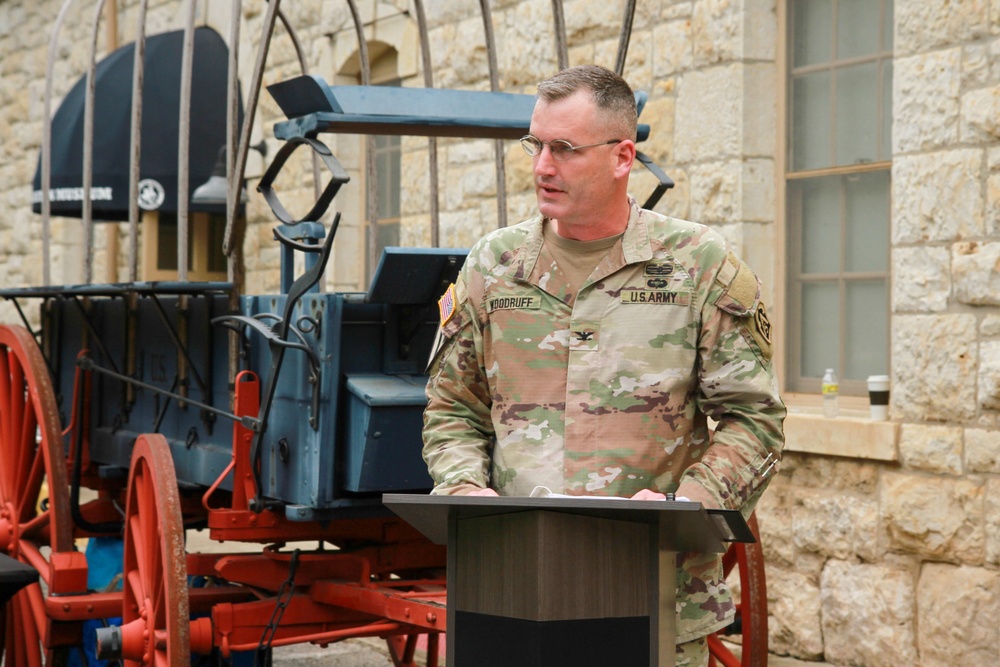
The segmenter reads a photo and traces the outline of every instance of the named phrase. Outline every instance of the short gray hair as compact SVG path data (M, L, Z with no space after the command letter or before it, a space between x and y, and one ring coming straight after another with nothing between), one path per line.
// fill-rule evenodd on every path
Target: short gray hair
M635 140L636 136L637 114L634 93L626 81L616 73L599 65L588 64L571 67L563 70L539 83L537 89L538 98L547 102L554 102L568 97L580 90L588 90L598 109L606 115L610 123L621 135L613 138L630 139Z

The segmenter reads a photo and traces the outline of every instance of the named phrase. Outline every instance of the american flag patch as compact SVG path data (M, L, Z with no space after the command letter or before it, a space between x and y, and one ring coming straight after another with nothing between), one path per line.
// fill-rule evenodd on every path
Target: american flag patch
M441 326L446 325L455 314L456 306L455 285L451 283L438 302L440 314Z

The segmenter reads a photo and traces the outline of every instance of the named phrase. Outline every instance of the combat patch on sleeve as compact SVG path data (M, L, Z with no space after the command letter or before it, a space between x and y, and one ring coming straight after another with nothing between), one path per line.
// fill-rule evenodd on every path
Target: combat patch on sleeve
M753 321L747 327L752 337L757 344L761 351L764 361L769 362L772 358L773 354L772 331L772 326L766 311L763 301L758 303L753 315Z
M760 285L756 276L746 263L740 260L731 252L717 278L723 288L722 292L715 302L716 306L739 319L739 329L748 344L765 364L770 362L773 355L772 326L763 303L760 299Z

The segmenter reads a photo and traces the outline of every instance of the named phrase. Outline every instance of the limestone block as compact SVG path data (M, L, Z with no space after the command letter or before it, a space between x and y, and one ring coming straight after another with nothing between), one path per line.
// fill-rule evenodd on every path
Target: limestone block
M984 556L985 539L984 530L984 484L965 479L955 479L900 473L885 473L881 490L881 506L885 525L893 550L915 553L930 558L969 562L981 562Z
M918 625L920 630L917 642L921 667L953 667L957 665L992 665L1000 654L1000 573L982 568L933 563L925 563L922 569L917 589Z
M1000 335L1000 315L988 315L982 319L979 329L981 335L986 336L996 336Z
M982 38L989 34L989 23L983 18L989 15L989 0L965 0L958 2L947 0L897 0L894 4L894 15L896 25L894 47L897 54L903 55L935 49L954 44Z
M823 652L823 638L820 617L821 610L820 589L816 578L798 571L770 564L765 568L768 585L768 648L770 652L808 660L821 659Z
M444 152L446 164L455 167L493 160L495 141L486 139L472 140L461 139L448 142ZM517 149L526 159L530 165L530 159L517 144Z
M913 315L893 317L892 364L898 368L907 368L908 372L893 378L892 413L905 420L922 421L961 421L973 418L976 414L975 379L978 357L976 346L976 323L973 315Z
M980 407L987 410L1000 410L1000 341L987 341L980 343L979 356L979 373L978 386Z
M904 563L856 564L832 558L826 565L821 576L821 616L826 660L835 664L864 665L868 667L895 667L917 664L917 657L914 620L914 601L915 573Z
M739 206L740 198L740 181L742 173L742 162L735 161L694 164L689 168L691 195L691 216L695 221L711 225L729 222L735 222L741 219L742 213Z
M774 161L769 159L747 159L742 164L740 180L741 214L741 219L750 222L772 222L775 218L775 194Z
M743 0L743 49L740 56L747 59L764 60L775 60L779 30L775 0Z
M401 178L400 203L401 211L406 214L412 214L429 209L430 177L430 171L427 152L412 152L401 155ZM443 185L439 183L439 188Z
M479 12L475 12L475 19L469 19L459 22L456 27L455 41L451 44L445 60L441 61L451 63L456 77L455 87L466 88L478 83L488 81L489 67L483 23L479 16Z
M679 1L673 0L662 3L664 5L661 12L661 19L670 20L681 18L690 18L693 13L693 2L689 0L683 0Z
M506 84L504 91L510 86L524 85L533 88L536 83L557 70L557 55L552 23L551 5L535 2L521 2L504 12L494 14L494 19L497 24L498 65Z
M810 552L841 559L847 559L864 549L871 557L878 554L878 506L875 501L825 490L801 489L793 511L792 532L797 549L804 552Z
M606 0L570 0L564 3L564 13L568 43L580 43L602 39L617 39L622 19L621 9L618 3L607 2Z
M429 214L405 216L401 220L400 245L407 247L429 247L431 244L431 220Z
M495 199L497 192L496 167L495 163L491 161L490 163L466 167L460 175L461 184L460 188L467 198L475 198L490 197Z
M789 485L779 474L772 482L759 501L755 511L761 535L761 543L767 563L779 563L789 566L797 565L799 561L792 528L793 507L798 489Z
M971 91L963 95L961 101L961 119L960 140L964 142L978 142L993 141L1000 137L1000 95L1000 85Z
M510 142L505 155L505 170L508 198L517 193L534 193L533 168L532 160L524 152L518 143Z
M1000 478L992 477L986 481L985 509L986 555L986 562L993 564L1000 563Z
M894 60L893 85L893 116L898 122L893 123L892 136L894 153L942 148L956 142L959 136L961 69L961 49L956 48L900 58Z
M666 96L659 96L648 100L640 117L640 122L650 124L650 134L648 140L637 145L637 149L651 157L657 165L661 166L673 161L674 143L674 131L676 100L672 97ZM643 166L635 165L633 171L647 171Z
M478 12L479 7L475 0L455 0L447 2L425 2L425 12L428 24L434 26L454 23L471 15Z
M690 204L690 181L685 170L675 165L660 165L672 179L676 183L674 187L668 190L656 208L658 212L681 219L689 219L691 215Z
M995 74L995 67L990 43L978 42L963 46L962 65L962 87L966 89L977 88L996 83Z
M990 236L995 236L1000 235L1000 173L991 173L987 178L986 224L987 232Z
M962 474L962 428L920 424L902 424L900 431L899 450L902 464L906 467L931 472L955 475Z
M897 247L892 250L892 264L894 273L892 301L894 312L937 312L946 310L951 289L950 256L948 248L931 246Z
M675 141L676 159L682 163L705 159L706 155L718 160L740 155L742 112L742 65L725 65L686 73L678 78Z
M744 97L742 116L742 149L744 154L750 156L761 156L773 160L775 154L777 121L777 86L776 69L771 62L748 64L744 67L743 90L752 92Z
M893 199L896 209L893 239L895 243L954 240L982 236L985 228L984 223L982 187L977 177L983 167L984 152L976 149L959 149L918 155L898 157L894 160L892 172Z
M508 224L514 224L521 221L526 220L538 214L536 197L533 192L510 195L507 200L508 208Z
M742 3L737 0L699 0L694 5L691 22L693 57L694 66L703 66L735 60L742 51L742 26L743 10Z
M814 456L784 452L778 480L785 480L796 487L811 488L819 488L859 494L873 494L877 492L879 483L879 466L875 464L823 456Z
M981 429L968 429L965 434L965 449L966 465L969 472L1000 473L1000 432Z
M653 75L658 78L675 75L691 67L693 60L691 32L691 20L685 19L670 21L658 25L653 28L652 38L653 46Z
M479 218L479 212L478 208L444 212L440 213L440 246L445 247L470 247L489 230L484 229Z

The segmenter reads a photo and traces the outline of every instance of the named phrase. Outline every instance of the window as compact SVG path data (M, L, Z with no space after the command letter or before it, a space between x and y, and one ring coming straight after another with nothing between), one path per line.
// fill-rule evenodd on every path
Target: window
M843 393L863 394L867 375L889 372L890 267L889 260L893 0L788 0L788 38L786 215L788 228L787 323L788 336L786 388L792 391L817 392L824 368L836 368Z
M226 222L225 216L208 214L203 212L191 212L189 216L190 227L188 237L188 279L194 281L227 281L227 261L221 249ZM143 221L144 245L144 267L143 276L145 280L178 280L178 226L176 214L163 212L144 213Z
M375 217L369 209L366 216L369 221L374 217L377 234L377 242L375 260L377 264L385 247L400 245L401 155L401 140L399 136L375 135L373 139L374 148L376 204L377 212ZM366 275L372 277L375 267L371 266L367 268ZM367 226L366 240L371 233L371 226ZM397 80L393 85L399 85Z

